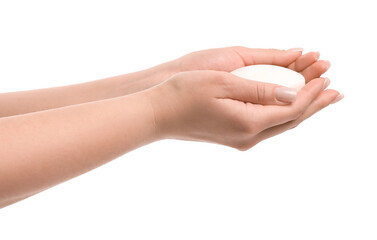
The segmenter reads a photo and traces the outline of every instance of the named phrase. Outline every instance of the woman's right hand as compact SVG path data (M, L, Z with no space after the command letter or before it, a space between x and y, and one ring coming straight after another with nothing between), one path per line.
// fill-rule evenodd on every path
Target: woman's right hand
M261 141L295 127L301 122L339 98L339 93L334 90L324 90L326 83L326 79L322 78L315 79L306 84L302 90L297 93L297 98L292 90L277 85L247 80L226 72L204 70L198 71L183 72L175 75L166 82L146 91L151 101L154 111L156 129L161 138L171 138L188 140L212 142L232 147L241 150L247 150Z

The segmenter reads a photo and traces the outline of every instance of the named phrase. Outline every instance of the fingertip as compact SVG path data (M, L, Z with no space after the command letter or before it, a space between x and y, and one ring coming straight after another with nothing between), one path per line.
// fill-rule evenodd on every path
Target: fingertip
M325 81L324 80L324 85L322 90L324 90L330 85L331 81L328 77L324 77Z
M332 100L330 104L334 104L338 102L344 98L344 94L342 93L338 94L335 98L335 99Z
M304 49L302 48L291 48L286 51L291 52L297 53L296 52L302 53Z
M298 93L297 99L295 103L295 105L301 106L305 106L309 104L313 101L323 92L322 89L326 80L323 78L317 78L312 80L303 87Z
M315 61L319 60L320 56L320 52L318 51L314 52L313 53Z
M327 105L331 103L340 93L337 91L333 89L326 89L322 91L317 98L317 99L321 98L319 99L324 99L325 102L327 102Z
M333 96L336 96L340 94L337 90L331 89L325 89L323 92L327 94L329 94Z
M314 63L319 60L320 56L320 52L318 51L314 52L309 52L305 54L307 63L308 64L307 68L308 67Z
M325 72L330 68L331 64L332 63L328 60L322 60L318 61L321 65L323 69L322 71Z

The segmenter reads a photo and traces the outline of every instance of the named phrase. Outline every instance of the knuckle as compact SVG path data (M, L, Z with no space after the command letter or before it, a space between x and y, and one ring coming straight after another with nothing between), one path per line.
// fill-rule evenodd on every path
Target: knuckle
M296 110L294 111L292 111L289 115L288 113L288 117L287 120L291 121L297 119L300 115L298 111Z
M258 128L259 128L257 124L252 122L248 122L250 121L246 122L241 122L240 121L239 126L241 126L242 130L242 132L248 136L253 135L254 135L258 132Z
M242 151L246 151L250 148L248 148L244 145L242 145L234 148L238 149L236 150Z
M213 78L216 82L217 83L223 85L229 85L231 82L230 76L227 74L225 74L221 72L214 71L213 74Z
M246 47L238 45L230 47L231 49L236 50L244 50Z
M297 119L303 114L305 109L299 108L294 111L293 112L291 118L293 120Z
M272 53L272 62L275 66L278 62L278 57L275 51Z
M248 132L251 135L255 135L259 133L263 130L264 126L263 125L265 124L259 123L254 123L250 125L250 128Z
M300 110L297 111L295 118L296 119L300 118L304 111L300 109Z
M302 123L303 119L297 119L292 121L288 124L290 124L289 129L293 129L297 127L297 126L301 124L299 123Z
M265 100L266 95L265 92L266 89L264 84L258 84L260 83L256 84L255 93L257 102L259 103L263 103Z
M245 151L251 148L245 143L240 143L242 144L238 144L233 148L235 148L240 151Z
M295 122L291 124L290 129L293 129L295 128L300 124Z
M212 81L211 83L217 86L226 91L231 91L234 87L234 82L228 74L219 73L219 72L213 75Z
M244 144L240 144L236 147L235 148L240 151L246 151L250 149L256 145L257 145L258 142L253 140L254 141L243 143Z

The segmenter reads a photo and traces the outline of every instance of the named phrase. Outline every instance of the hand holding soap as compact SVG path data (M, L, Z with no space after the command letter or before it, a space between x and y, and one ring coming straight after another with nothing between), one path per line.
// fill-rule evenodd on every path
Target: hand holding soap
M305 78L299 73L290 69L274 65L264 65L253 65L240 68L233 71L231 73L237 76L251 80L262 82L277 84L283 86L294 89L298 92L305 84Z

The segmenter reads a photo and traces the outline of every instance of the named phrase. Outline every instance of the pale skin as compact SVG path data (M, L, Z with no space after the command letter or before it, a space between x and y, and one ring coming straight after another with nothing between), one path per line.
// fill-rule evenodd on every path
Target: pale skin
M241 150L247 150L259 142L293 128L317 112L342 98L338 91L326 89L329 82L320 76L329 68L329 61L318 60L320 54L313 52L302 55L301 50L252 49L241 47L230 47L194 52L172 61L138 72L75 85L46 89L0 94L0 208L14 203L106 163L132 150L155 141L168 138L210 142L225 145ZM303 89L297 93L296 99L290 102L278 102L275 90L281 86L242 79L229 73L235 69L252 64L271 64L286 67L301 73L305 78L307 83Z

